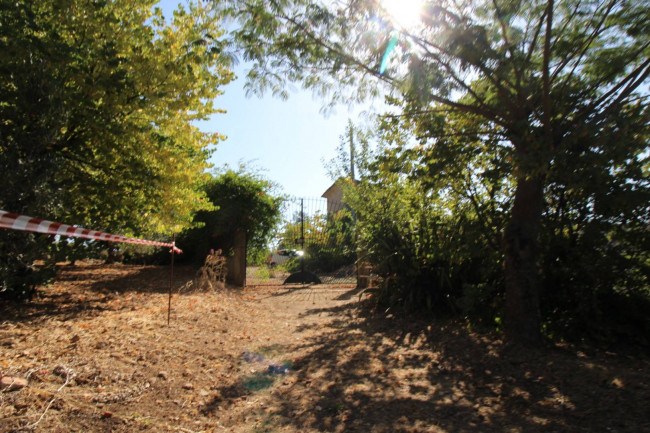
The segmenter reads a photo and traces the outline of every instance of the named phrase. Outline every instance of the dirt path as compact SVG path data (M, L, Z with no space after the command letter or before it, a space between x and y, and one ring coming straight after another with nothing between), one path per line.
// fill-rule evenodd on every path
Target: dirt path
M321 286L302 288L270 287L207 293L187 293L174 295L171 326L167 328L167 271L154 267L101 266L87 265L62 268L58 283L43 289L43 296L19 312L9 306L0 307L0 372L6 377L28 379L25 387L14 391L5 388L0 395L0 432L21 431L66 432L387 432L650 432L650 365L647 354L635 356L572 350L560 347L524 352L507 351L496 336L469 331L464 324L427 320L408 320L370 314L358 305L358 292L352 287ZM192 276L190 270L180 271L177 286Z

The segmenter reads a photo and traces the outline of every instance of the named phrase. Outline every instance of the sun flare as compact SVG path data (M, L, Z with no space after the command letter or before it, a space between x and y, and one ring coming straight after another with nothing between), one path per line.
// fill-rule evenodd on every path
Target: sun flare
M384 9L391 17L396 24L404 28L409 28L415 26L420 20L420 16L423 6L423 0L380 0L380 3Z

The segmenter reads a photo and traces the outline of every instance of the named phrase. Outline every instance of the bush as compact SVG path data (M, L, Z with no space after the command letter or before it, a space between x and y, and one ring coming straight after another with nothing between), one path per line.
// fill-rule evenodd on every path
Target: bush
M502 137L476 134L484 125L475 119L433 114L412 119L387 116L380 125L381 143L376 154L362 161L364 177L357 187L348 186L345 199L358 215L360 250L384 280L376 293L384 304L401 306L407 309L427 307L459 312L474 322L499 325L504 301L502 234L513 205L513 147ZM545 170L544 206L537 248L540 289L540 308L545 332L554 338L577 340L588 338L605 341L624 340L645 344L650 328L650 195L647 108L641 104L631 104L609 114L597 128L564 139L557 149L558 155ZM419 143L413 146L414 135Z
M3 229L0 233L0 298L15 301L24 301L33 297L38 286L49 282L55 275L55 258L47 253L51 242L50 237L22 232L14 232ZM37 260L41 263L36 264Z
M280 209L283 198L273 194L275 187L271 182L256 174L245 172L242 167L239 171L227 170L214 176L205 186L206 193L216 210L199 212L194 219L195 228L185 231L179 238L177 244L185 252L179 258L183 261L190 261L199 267L211 249L216 250L221 249L225 255L232 255L235 233L239 230L245 231L247 244L247 256L254 261L260 261L267 253L267 244L272 232L280 218Z
M356 212L359 222L359 245L363 260L371 263L375 271L384 280L377 291L379 301L384 305L401 307L408 311L420 309L442 312L458 312L461 306L468 314L486 306L484 302L491 303L502 293L502 280L497 272L500 256L481 240L482 236L477 233L478 227L470 212L450 214L434 201L422 201L424 192L420 183L396 178L394 182L364 183L347 191L347 198ZM496 314L493 310L488 315Z

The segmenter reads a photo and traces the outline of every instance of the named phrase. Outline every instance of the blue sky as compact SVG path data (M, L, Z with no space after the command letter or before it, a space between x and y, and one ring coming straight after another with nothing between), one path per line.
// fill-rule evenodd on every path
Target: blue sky
M215 101L215 106L226 110L227 114L215 114L211 120L200 125L205 131L216 131L226 135L227 139L219 144L211 162L218 166L226 163L236 168L240 161L261 170L264 176L280 185L284 193L298 197L319 197L332 183L322 162L333 158L348 120L356 122L361 108L350 110L346 107L337 107L336 112L325 116L319 112L325 102L312 97L311 92L300 90L292 93L287 101L269 96L247 98L243 89L245 72L245 65L234 69L239 78L225 87L225 93Z
M245 64L241 63L233 69L238 78L224 88L224 94L215 101L215 107L226 110L227 114L215 114L209 121L201 122L199 127L206 132L218 132L227 136L227 140L220 142L211 160L215 166L229 165L236 169L241 162L260 171L265 177L279 185L283 193L296 197L319 197L332 183L322 162L332 159L349 118L357 124L359 114L368 106L350 109L346 106L340 106L327 116L319 112L325 101L313 97L310 91L296 89L286 101L268 95L263 97L246 97L243 87L247 70ZM159 4L166 19L170 19L179 0L162 0Z

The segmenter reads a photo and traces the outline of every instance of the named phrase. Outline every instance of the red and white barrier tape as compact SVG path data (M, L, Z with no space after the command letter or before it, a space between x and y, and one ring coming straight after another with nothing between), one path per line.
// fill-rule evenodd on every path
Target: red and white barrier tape
M166 243L126 237L80 228L54 222L11 213L0 210L0 228L5 228L23 231L28 231L55 235L75 237L113 242L117 242L139 244L166 247L170 247L178 254L183 252L175 246L175 243Z

